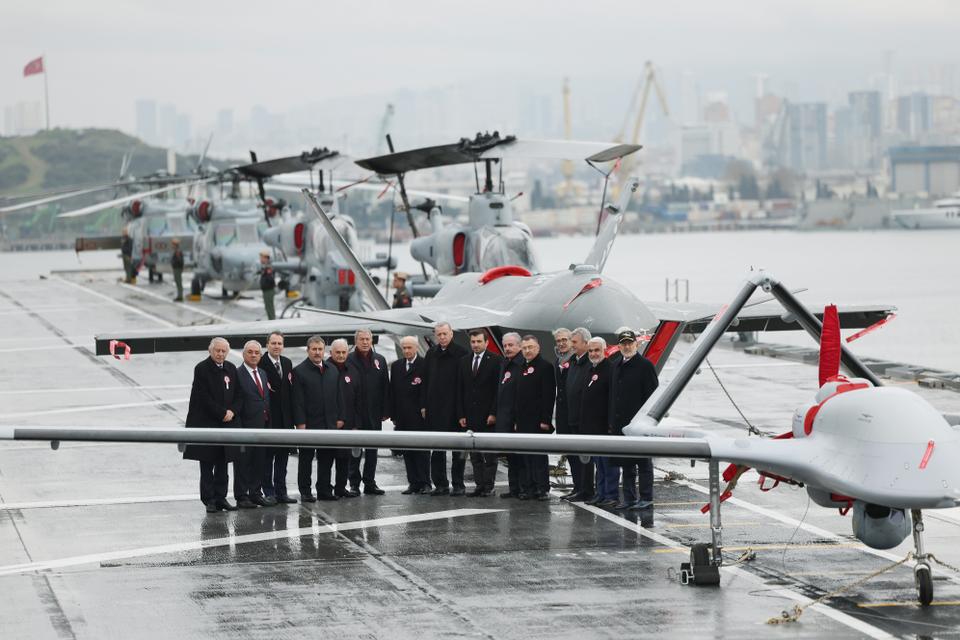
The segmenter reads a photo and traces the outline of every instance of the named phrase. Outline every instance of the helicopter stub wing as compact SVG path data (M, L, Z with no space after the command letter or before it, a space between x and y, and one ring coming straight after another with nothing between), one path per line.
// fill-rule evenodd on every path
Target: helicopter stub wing
M95 236L93 237L77 237L75 240L75 251L78 253L82 251L109 250L113 249L117 250L121 248L122 236Z

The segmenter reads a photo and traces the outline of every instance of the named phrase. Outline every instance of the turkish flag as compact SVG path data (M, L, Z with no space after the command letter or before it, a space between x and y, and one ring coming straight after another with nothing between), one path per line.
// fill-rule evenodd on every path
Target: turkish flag
M31 61L24 67L23 76L26 77L32 75L39 74L44 72L43 57L41 56Z

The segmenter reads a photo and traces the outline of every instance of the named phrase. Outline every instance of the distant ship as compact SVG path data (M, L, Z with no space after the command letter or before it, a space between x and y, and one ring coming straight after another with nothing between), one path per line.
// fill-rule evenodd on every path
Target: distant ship
M901 226L909 229L939 229L960 228L960 192L951 197L938 200L934 202L932 207L892 211L893 219Z

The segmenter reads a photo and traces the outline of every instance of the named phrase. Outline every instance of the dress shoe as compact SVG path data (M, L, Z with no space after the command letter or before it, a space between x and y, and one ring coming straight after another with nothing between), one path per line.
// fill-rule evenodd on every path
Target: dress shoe
M360 493L360 486L358 485L355 486L351 485L349 491L351 492L355 492L359 497Z
M375 484L372 485L366 485L364 489L363 493L369 495L384 495L386 492Z
M560 497L561 500L571 500L575 498L580 496L579 492L574 491L561 496Z
M613 506L613 510L618 511L626 510L631 507L635 503L622 502L618 502Z
M602 496L598 495L589 500L586 500L585 503L589 505L596 505L600 502L604 500Z
M494 493L494 492L489 490L485 490L481 492L480 492L479 496L482 497L490 497L495 494Z
M425 485L418 490L417 493L421 495L431 495L432 493L432 487L429 485Z
M237 504L238 509L255 509L258 505L252 501L248 499L238 499Z
M413 485L409 485L407 488L402 491L401 492L402 495L410 495L418 492L418 491Z
M517 495L509 491L505 492L501 492L499 495L500 498L505 498L503 499L511 498L515 498L518 496Z
M617 501L612 499L608 499L606 500L602 500L593 504L596 506L603 508L614 507L617 503Z
M279 501L275 497L271 496L263 496L264 506L275 506L279 504Z
M525 493L521 493L516 496L520 500L529 500L530 498L531 497L527 494Z
M549 501L551 496L547 493L542 493L534 496L535 499L539 501Z
M596 499L595 495L589 494L581 494L577 496L567 500L572 503L579 502L585 502L589 504L591 501Z
M461 497L465 495L465 489L463 488L455 488L450 491L450 496L453 497Z
M640 510L652 508L654 505L653 501L645 500L639 500L628 507L632 510Z
M217 500L215 504L218 509L226 511L236 511L238 507L224 499L220 500Z
M310 493L301 493L300 499L302 503L314 503L318 500Z
M277 497L278 503L289 504L296 504L297 500L287 495Z
M336 490L334 495L344 498L354 498L360 496L360 492L356 490L350 489L344 489L342 490Z
M318 493L317 499L321 501L336 501L340 499L339 497L333 494Z
M206 513L218 513L219 509L214 502L209 502L211 503L205 503Z
M449 488L445 488L437 487L428 495L434 496L438 496L449 495L450 491Z
M482 497L484 492L480 489L474 489L476 490L470 492L466 494L468 498L469 497Z
M248 500L254 504L262 507L271 506L264 497L260 496L253 496Z

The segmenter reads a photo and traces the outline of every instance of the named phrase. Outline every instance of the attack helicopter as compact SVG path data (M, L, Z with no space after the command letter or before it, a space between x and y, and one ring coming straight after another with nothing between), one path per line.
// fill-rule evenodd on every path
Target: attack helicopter
M433 268L437 276L428 279L425 268L422 279L417 277L409 283L412 294L422 296L437 293L444 278L468 272L482 273L491 268L507 265L520 266L534 273L540 271L532 244L533 234L527 225L514 219L512 201L521 194L508 196L503 178L503 161L510 159L547 159L566 160L583 159L603 175L606 181L613 169L602 169L641 149L640 145L561 141L521 140L512 135L502 136L496 131L444 145L394 152L392 139L387 136L391 154L359 160L357 164L384 177L395 176L402 205L414 236L410 249L414 259ZM433 194L412 205L405 183L407 172L469 163L474 164L476 192L467 198L455 197L460 201L467 201L468 215L466 223L444 222L442 207L437 200L451 198L444 194ZM426 213L432 230L428 235L420 235L412 217L413 209ZM483 166L483 180L481 185L479 165ZM499 169L495 183L494 165Z
M274 270L299 282L300 296L287 304L281 313L280 317L297 317L302 308L310 306L342 311L361 311L364 307L363 297L356 285L356 276L333 244L325 229L313 215L305 216L299 211L264 233L264 242L282 253L286 258L273 263ZM316 171L316 195L331 222L353 251L358 251L359 243L354 220L340 211L340 200L345 197L345 192L334 187L338 184L345 188L357 182L334 182L334 171L346 166L352 166L352 158L336 151L329 151L326 157L315 163L310 170L310 185L314 186L313 172ZM394 268L397 261L378 254L375 258L361 261L363 268L368 270L384 267ZM294 181L283 180L268 184L267 191L300 193L303 188Z

